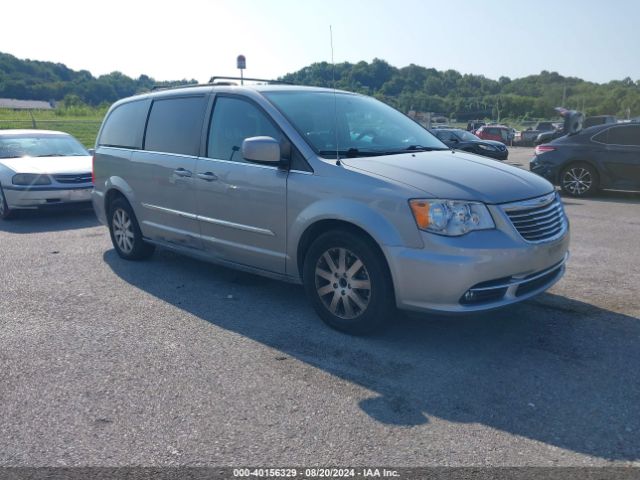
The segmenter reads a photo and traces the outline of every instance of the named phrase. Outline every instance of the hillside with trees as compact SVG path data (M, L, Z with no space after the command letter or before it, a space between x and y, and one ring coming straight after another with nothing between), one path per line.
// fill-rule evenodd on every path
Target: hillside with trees
M195 80L186 80L159 82L145 75L133 79L119 72L114 72L96 77L86 70L75 71L62 64L58 63L19 59L9 54L0 52L0 98L6 98L53 101L59 101L64 100L67 105L85 104L95 106L111 103L121 98L129 96L142 91L150 90L155 85L174 85L196 83Z
M613 114L621 118L640 116L640 81L627 78L600 84L547 71L517 79L504 77L494 80L480 75L462 74L454 70L441 71L412 64L401 68L395 67L383 60L375 59L371 62L340 63L333 66L325 62L315 63L295 72L284 75L281 80L298 84L330 87L334 85L338 88L372 95L405 112L410 110L429 111L455 117L460 121L472 118L540 118L554 116L553 108L557 106L580 109L588 115ZM155 85L174 85L195 83L195 80L186 80L159 82L145 75L133 79L119 72L95 77L87 70L74 71L63 64L20 59L8 54L0 53L0 97L22 99L64 101L66 106L87 104L93 106L109 104L121 98L150 89Z
M539 74L517 79L502 76L496 81L480 75L462 74L454 70L440 71L415 65L397 68L380 59L375 59L370 63L340 63L333 66L325 62L315 63L296 72L283 76L282 80L298 84L331 87L335 79L336 88L359 92L377 97L403 111L415 110L436 112L462 120L473 118L539 118L552 116L554 107L561 106L582 110L588 115L612 114L622 118L640 116L640 80L634 81L629 78L599 84L572 77L565 77L555 72L543 71Z

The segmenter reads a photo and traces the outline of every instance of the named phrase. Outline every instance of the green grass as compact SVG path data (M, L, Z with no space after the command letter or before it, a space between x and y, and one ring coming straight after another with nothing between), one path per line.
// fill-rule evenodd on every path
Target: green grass
M88 148L94 147L97 134L106 110L102 108L80 107L71 107L50 111L42 110L26 111L20 110L0 109L0 129L38 129L62 131L71 134Z

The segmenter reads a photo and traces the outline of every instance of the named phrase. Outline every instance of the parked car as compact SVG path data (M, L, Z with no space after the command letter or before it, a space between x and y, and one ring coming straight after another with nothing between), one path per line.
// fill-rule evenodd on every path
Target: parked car
M512 133L510 128L505 126L499 125L494 126L483 126L478 129L474 134L481 139L486 140L492 140L501 142L505 144L509 144L512 138Z
M537 123L536 123L534 127L526 130L522 131L519 139L519 143L524 146L531 146L535 145L536 140L539 135L544 132L554 132L557 130L557 126L551 121L542 121Z
M67 203L90 202L93 185L91 174L91 155L73 136L62 132L39 130L0 130L0 218L9 220L18 209L29 209Z
M534 141L535 146L552 141L565 135L564 129L560 128L550 131L546 131L539 133L536 137Z
M594 193L599 189L613 189L640 190L640 123L627 123L625 124L605 124L584 129L573 135L564 136L549 143L536 147L535 156L530 163L530 170L542 176L562 188L565 193L572 196L586 196Z
M469 121L467 125L467 131L473 133L481 127L485 125L486 125L486 123L482 121L475 120L473 121Z
M595 116L587 117L584 121L583 128L587 128L598 125L607 124L614 124L618 122L616 116L610 115L602 115L600 116Z
M370 97L329 89L290 86L260 85L242 87L200 86L158 91L121 100L109 109L98 135L94 163L95 187L92 198L98 219L109 227L114 249L122 259L137 260L149 257L157 246L247 271L304 285L308 298L320 317L332 327L352 333L368 332L393 317L393 308L460 313L480 311L518 302L544 291L562 277L569 244L569 224L553 185L535 174L464 152L451 151L435 136L398 111ZM541 217L545 218L544 226L536 226Z
M433 132L439 140L449 147L458 150L465 151L492 158L499 160L506 160L508 157L508 150L505 144L501 142L490 140L483 140L467 131L460 129L438 129Z

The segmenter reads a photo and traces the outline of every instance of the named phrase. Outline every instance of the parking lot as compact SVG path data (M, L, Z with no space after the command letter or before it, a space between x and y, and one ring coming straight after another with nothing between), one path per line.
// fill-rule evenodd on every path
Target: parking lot
M640 194L609 192L590 199L564 199L572 230L572 254L564 279L541 297L499 311L461 318L399 314L386 333L357 339L331 330L318 320L299 287L218 267L159 250L149 262L123 262L114 252L106 229L98 224L91 209L27 213L0 227L0 465L56 466L85 465L379 465L402 466L441 465L640 465ZM508 162L525 168L533 149L515 148Z

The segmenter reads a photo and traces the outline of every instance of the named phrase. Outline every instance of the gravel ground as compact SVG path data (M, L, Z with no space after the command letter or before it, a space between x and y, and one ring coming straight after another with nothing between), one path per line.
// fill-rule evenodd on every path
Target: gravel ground
M640 465L640 244L640 195L609 193L587 200L564 199L572 224L572 256L564 280L539 298L496 312L459 318L399 314L387 333L367 338L351 338L328 329L318 320L303 296L302 288L202 263L161 250L148 262L128 263L116 257L105 228L97 224L91 210L30 213L0 226L0 466L244 465L278 466L289 465L474 465ZM526 165L532 149L513 149L509 163Z

